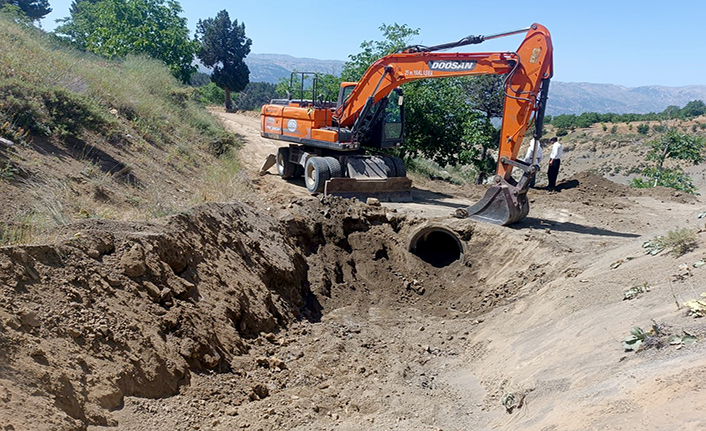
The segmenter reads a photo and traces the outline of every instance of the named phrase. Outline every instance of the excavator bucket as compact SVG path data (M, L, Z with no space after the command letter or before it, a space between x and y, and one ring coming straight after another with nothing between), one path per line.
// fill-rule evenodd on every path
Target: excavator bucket
M470 217L477 220L498 225L509 225L517 222L525 218L529 212L529 203L527 199L526 190L522 190L516 186L509 183L501 179L498 183L490 187L482 199L475 204L465 209L457 210L457 216L462 217Z

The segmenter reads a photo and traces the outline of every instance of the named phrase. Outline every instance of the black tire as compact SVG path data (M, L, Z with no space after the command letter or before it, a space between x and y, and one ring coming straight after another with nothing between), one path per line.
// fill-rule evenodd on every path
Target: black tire
M392 157L384 156L380 157L384 163L385 165L385 172L388 178L396 176L395 165Z
M329 169L330 174L330 178L337 178L343 176L342 172L342 168L340 163L338 159L334 157L323 157Z
M284 179L293 178L296 172L296 164L289 162L289 147L280 147L277 152L276 159L276 163L278 174Z
M395 168L395 176L398 177L406 177L406 170L404 162L401 158L395 157L389 157L391 158Z
M308 191L311 193L319 193L323 192L325 183L330 177L330 172L326 161L321 157L310 157L305 164L304 173L305 183Z

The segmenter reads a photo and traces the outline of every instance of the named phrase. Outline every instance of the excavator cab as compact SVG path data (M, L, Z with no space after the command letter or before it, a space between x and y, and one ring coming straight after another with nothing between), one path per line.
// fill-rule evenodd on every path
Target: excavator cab
M402 89L396 88L385 98L376 104L371 111L371 116L377 117L372 126L372 131L368 136L368 141L364 143L366 146L384 149L397 147L402 145L403 141L404 119L404 111Z
M394 88L389 95L378 102L372 105L370 109L358 123L367 123L371 132L359 133L356 136L360 144L364 146L384 149L397 147L402 145L403 141L404 119L404 102L403 91L399 88ZM345 104L348 98L355 88L357 83L353 82L343 82L338 96L337 107L338 108ZM356 130L356 124L352 128Z

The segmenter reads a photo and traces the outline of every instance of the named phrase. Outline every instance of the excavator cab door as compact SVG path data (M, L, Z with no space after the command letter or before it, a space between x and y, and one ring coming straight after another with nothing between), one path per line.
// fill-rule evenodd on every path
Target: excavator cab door
M393 148L402 145L403 141L404 119L404 111L402 89L396 88L384 99L374 105L369 114L376 119L369 140L364 145L379 148ZM381 109L383 112L376 112Z

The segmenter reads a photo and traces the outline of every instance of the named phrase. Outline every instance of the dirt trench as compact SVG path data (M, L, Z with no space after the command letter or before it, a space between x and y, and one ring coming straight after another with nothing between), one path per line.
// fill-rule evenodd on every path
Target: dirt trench
M263 354L268 368L277 368L274 353L262 350L263 339L273 341L307 322L318 323L325 314L344 308L413 308L431 316L468 318L510 300L523 287L511 277L498 278L490 257L500 263L532 252L533 247L510 238L499 247L496 228L462 220L441 224L402 215L385 208L337 198L303 198L270 210L247 204L209 204L169 218L162 225L92 221L64 228L64 241L51 245L3 247L0 251L0 392L3 402L0 421L7 429L83 430L88 426L120 426L112 411L124 409L125 397L160 399L175 396L189 387L194 376L247 376L229 387L225 406L245 404L270 396L269 386L247 370L253 354ZM434 237L441 234L441 248L456 244L458 248L448 262L424 262L424 248L435 247ZM513 271L543 276L545 263L530 263ZM421 258L409 252L411 242L422 248ZM197 415L180 430L199 423ZM419 241L421 231L426 237L430 242Z

